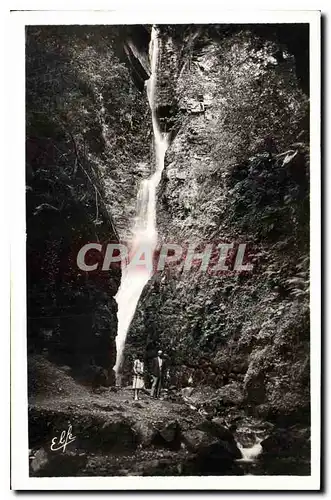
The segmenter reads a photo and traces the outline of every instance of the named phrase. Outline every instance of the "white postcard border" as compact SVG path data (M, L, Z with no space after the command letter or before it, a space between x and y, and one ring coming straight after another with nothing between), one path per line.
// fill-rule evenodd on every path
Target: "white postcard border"
M10 166L11 170L10 189L12 204L15 209L11 216L11 417L12 489L19 490L317 490L320 486L320 430L321 336L321 232L320 107L320 13L316 11L229 11L215 10L175 12L146 11L133 9L129 12L117 11L38 11L12 12L8 18L6 39L11 45L7 60L10 73L8 94L11 98L10 113L10 149L14 154ZM310 233L311 243L311 428L311 476L259 476L185 477L112 477L30 478L28 466L27 362L26 315L26 272L25 187L25 40L24 25L51 24L106 24L201 23L310 23L310 85L311 107L310 123L311 127L311 221Z

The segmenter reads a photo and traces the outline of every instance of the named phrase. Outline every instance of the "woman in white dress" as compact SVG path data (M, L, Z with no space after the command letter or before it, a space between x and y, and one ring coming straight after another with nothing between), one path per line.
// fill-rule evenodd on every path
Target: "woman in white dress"
M138 400L139 392L140 390L144 388L144 380L143 376L144 372L144 362L140 360L140 356L138 355L134 362L133 367L133 382L134 396L134 400Z

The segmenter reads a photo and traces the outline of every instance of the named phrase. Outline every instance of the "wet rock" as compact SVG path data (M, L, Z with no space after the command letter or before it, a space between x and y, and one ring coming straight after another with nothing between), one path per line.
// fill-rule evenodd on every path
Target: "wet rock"
M197 427L207 433L211 436L215 437L219 442L221 442L225 450L227 450L228 454L234 458L241 458L241 453L237 445L234 437L232 433L228 428L224 426L222 418L215 418L211 420L205 420Z
M229 429L224 426L223 419L219 418L215 418L211 420L205 420L199 424L198 429L200 429L218 438L219 439L229 440L233 439L233 436Z
M189 457L183 464L183 475L230 475L234 474L237 475L241 475L242 471L235 462L236 457L228 448L225 443L215 439L214 441L211 440L208 444L201 447L193 457Z

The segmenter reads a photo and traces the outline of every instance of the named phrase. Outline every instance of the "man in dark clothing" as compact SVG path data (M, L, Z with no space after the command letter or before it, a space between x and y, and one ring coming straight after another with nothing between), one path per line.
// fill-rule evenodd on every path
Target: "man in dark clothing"
M157 357L153 358L151 365L151 372L153 380L152 385L151 392L151 396L155 398L159 398L160 397L163 378L166 371L166 365L165 360L163 356L163 352L159 349Z

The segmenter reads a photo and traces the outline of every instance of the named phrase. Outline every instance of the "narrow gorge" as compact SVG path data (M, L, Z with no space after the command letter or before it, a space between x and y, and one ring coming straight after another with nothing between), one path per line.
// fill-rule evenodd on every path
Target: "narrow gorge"
M296 24L212 25L29 26L26 33L26 160L29 429L31 475L37 475L81 475L308 475L310 467L309 197L309 35L307 25ZM226 244L229 248L222 273L203 272L198 265L188 271L173 264L163 269L111 266L108 272L101 270L107 243L126 243L132 253L138 248L153 261L162 244L195 245L196 254L210 245ZM166 352L169 368L162 401L149 399L147 389L140 403L132 401L132 363L141 352L146 365L146 388L150 387L149 368L159 348ZM47 448L48 440L70 421L77 435L75 451L67 453L64 465ZM85 262L98 265L89 273L77 267L77 252L88 243L102 244L102 251L89 251ZM234 262L241 244L246 244L244 264L251 263L252 270L235 272ZM119 374L121 388L115 385Z

